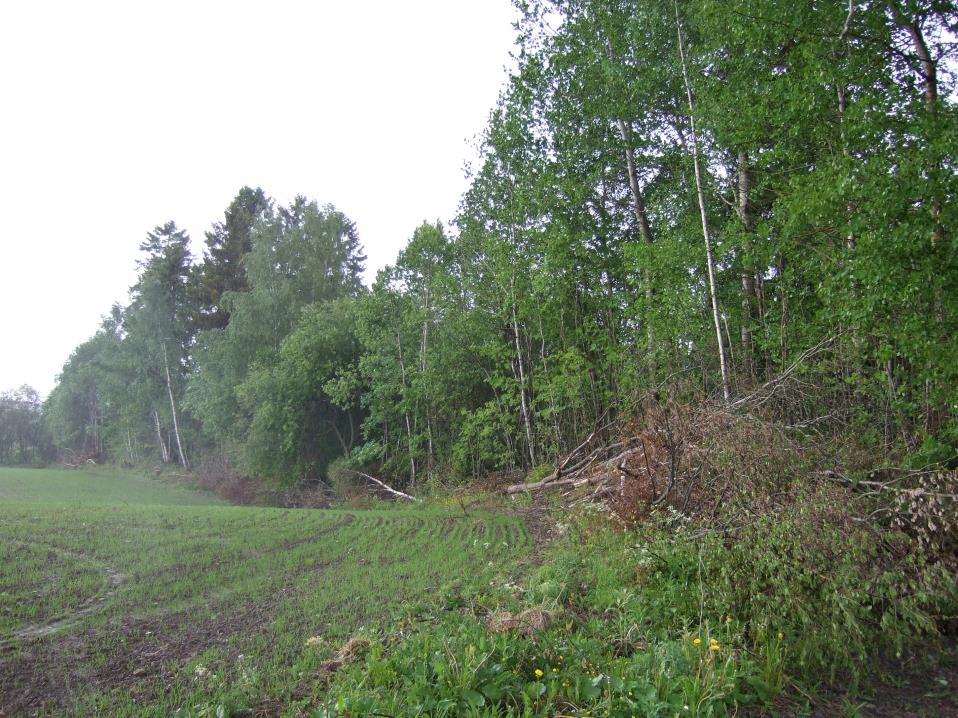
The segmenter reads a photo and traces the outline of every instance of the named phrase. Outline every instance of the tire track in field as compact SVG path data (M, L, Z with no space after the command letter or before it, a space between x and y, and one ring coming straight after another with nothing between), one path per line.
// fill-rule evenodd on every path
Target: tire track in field
M143 580L153 580L173 576L181 572L199 571L228 571L249 570L253 564L281 552L292 551L305 545L316 542L324 537L347 527L355 521L355 514L346 514L335 520L323 522L321 526L307 535L294 539L290 539L267 547L251 550L238 557L226 566L175 564L163 567L150 576L145 576ZM229 581L224 581L227 586L213 590L204 590L182 598L159 610L149 611L139 611L134 614L136 618L155 620L191 611L200 606L223 602L240 592L249 591L249 586L235 586ZM314 565L302 565L301 571L324 569L331 562L321 562Z
M104 594L95 596L81 604L77 609L63 616L52 618L41 622L31 623L13 632L10 637L0 640L0 650L6 649L19 641L43 638L76 625L84 618L97 613L126 581L127 576L111 566L90 556L40 542L12 541L21 546L34 546L96 567L106 578L108 589Z
M106 578L109 590L86 601L75 610L65 615L34 623L27 624L0 641L0 650L6 649L21 641L28 641L44 638L76 626L79 622L103 609L108 601L127 580L127 576L112 566L87 555L40 542L29 542L14 540L21 545L38 547L96 567ZM244 558L260 558L278 551L289 550L305 544L314 542L326 535L350 525L355 519L355 515L347 514L338 521L308 535L270 548L265 551L254 552Z

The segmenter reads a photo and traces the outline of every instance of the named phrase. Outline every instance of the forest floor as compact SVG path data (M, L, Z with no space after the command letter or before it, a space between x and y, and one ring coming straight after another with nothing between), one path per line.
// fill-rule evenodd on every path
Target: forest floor
M306 716L326 718L366 715L527 716L727 715L725 705L744 705L740 715L864 716L878 718L958 716L958 652L954 645L926 661L878 662L864 688L846 696L831 689L804 700L800 689L760 696L779 669L769 658L750 655L730 618L702 624L698 588L690 583L682 554L652 544L654 558L673 568L650 574L649 553L620 534L583 537L536 506L504 510L493 501L327 510L238 507L180 484L96 468L72 471L0 469L0 716ZM788 651L789 635L774 650Z

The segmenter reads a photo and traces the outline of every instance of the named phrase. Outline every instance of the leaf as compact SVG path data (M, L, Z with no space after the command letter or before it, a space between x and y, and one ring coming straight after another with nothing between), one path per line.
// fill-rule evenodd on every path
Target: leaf
M486 702L485 697L480 693L474 690L468 689L462 691L462 697L472 709L484 706Z
M540 682L536 682L529 685L526 689L526 695L534 700L539 698L545 694L547 689L544 683Z
M747 676L746 681L755 691L760 701L766 703L770 700L774 693L773 689L762 679L756 676Z

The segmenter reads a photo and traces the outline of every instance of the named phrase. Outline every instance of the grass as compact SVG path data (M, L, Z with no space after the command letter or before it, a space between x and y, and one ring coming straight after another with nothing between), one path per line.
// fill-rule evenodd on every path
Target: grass
M932 688L952 685L956 676L941 665L940 655L955 651L954 637L938 633L954 621L958 598L953 577L939 567L884 554L880 544L902 538L867 527L829 525L842 511L841 497L816 493L799 494L776 515L758 518L732 541L699 534L671 517L652 517L642 531L610 531L598 515L575 516L567 539L555 543L546 562L520 585L499 585L469 611L446 614L437 625L387 628L365 662L338 675L315 718L342 718L365 715L545 718L549 716L629 717L841 714L833 699L838 688L858 697L879 679L878 668L900 671L906 662L933 677ZM552 625L536 632L502 620L525 609L548 612ZM926 695L925 716L949 714L958 704ZM889 710L888 717L917 714Z
M295 510L227 506L207 495L146 478L96 471L1 471L0 483L0 709L58 715L168 716L178 709L201 713L204 705L264 710L274 715L293 715L321 701L325 685L314 676L351 636L403 614L425 618L445 586L463 584L473 595L480 587L499 580L526 554L532 539L515 518L441 509Z
M159 480L135 473L107 467L93 467L81 470L12 468L0 466L0 505L14 503L28 503L36 505L70 507L82 505L151 505L188 506L219 505L224 503L213 494L193 490L185 485Z
M674 512L652 516L638 532L611 531L601 513L564 514L559 537L529 565L532 537L515 517L441 506L319 511L233 507L173 484L111 473L0 472L0 631L0 714L208 717L277 716L344 718L369 715L492 718L775 715L841 711L823 699L844 685L846 705L854 705L879 667L909 661L918 652L928 656L921 668L933 684L917 693L918 706L932 716L958 707L930 692L952 684L958 675L936 663L936 647L955 652L953 630L958 603L954 577L941 565L921 560L901 533L848 520L844 495L834 489L802 490L730 535L703 534Z

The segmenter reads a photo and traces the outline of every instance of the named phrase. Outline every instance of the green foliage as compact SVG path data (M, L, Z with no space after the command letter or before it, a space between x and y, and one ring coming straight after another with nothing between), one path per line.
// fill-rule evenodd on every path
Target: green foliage
M41 413L41 404L38 392L28 385L23 385L18 390L0 392L0 465L27 465L40 463L51 458L52 448Z
M927 436L916 452L908 456L908 465L915 469L924 469L928 467L937 466L947 469L953 469L958 467L958 421L952 420L948 425L944 427L939 436Z
M307 307L297 327L284 339L274 363L257 365L237 389L240 402L252 418L244 446L245 465L256 475L279 478L290 484L298 479L323 477L327 466L333 457L349 454L358 437L361 420L358 394L342 381L343 377L354 374L359 360L359 346L355 331L356 302L350 298ZM332 388L334 395L327 394L327 388Z
M244 260L248 291L226 292L220 303L231 318L226 328L201 332L198 338L196 355L197 369L190 381L188 404L211 437L221 442L242 443L246 438L262 395L250 397L250 392L241 388L252 373L256 373L248 388L263 385L279 360L282 343L296 328L307 307L359 295L363 257L354 226L342 213L299 197L290 205L269 213L254 226L251 235L252 248ZM278 419L272 407L262 407L263 414L272 414L266 423ZM244 390L248 394L245 404L239 396Z
M208 234L203 262L192 267L188 237L171 222L148 234L130 303L113 311L96 336L76 349L45 411L58 447L138 464L215 450L249 474L288 483L321 480L327 463L366 442L382 447L373 468L399 487L420 487L495 472L528 472L567 454L598 426L630 415L637 404L678 381L705 396L717 391L719 345L730 360L733 392L740 398L785 371L803 382L801 391L783 391L764 407L787 424L857 435L867 451L943 457L958 401L958 258L953 231L958 193L955 75L954 12L947 4L840 5L776 0L668 1L531 0L518 3L517 64L492 111L454 228L424 222L367 291L361 283L364 259L355 225L337 209L300 198L278 207L260 189L243 188ZM711 229L721 336L716 338L701 233L703 218ZM698 206L690 147L694 120L705 207ZM684 66L678 51L678 24L687 42Z
M243 187L226 210L223 221L214 224L212 230L206 233L206 249L203 263L198 266L192 277L191 289L196 299L197 313L194 321L199 329L225 328L229 321L229 313L223 301L228 292L242 292L248 289L244 260L252 249L252 232L256 223L269 217L272 212L272 204L261 188Z

